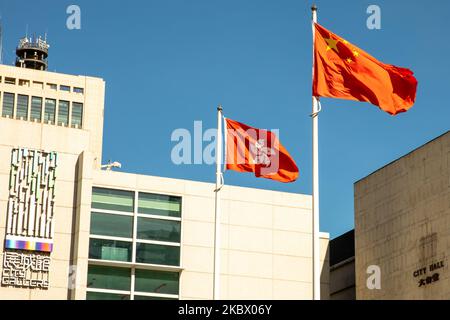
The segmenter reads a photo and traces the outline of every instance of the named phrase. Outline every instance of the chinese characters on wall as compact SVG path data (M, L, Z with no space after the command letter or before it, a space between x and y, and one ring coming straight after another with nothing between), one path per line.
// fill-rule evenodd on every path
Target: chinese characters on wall
M42 288L47 289L49 286L49 273L50 259L49 255L30 253L32 252L18 252L8 251L3 254L2 275L2 285L7 286L34 288Z
M440 269L444 267L444 261L438 261L440 262L433 263L428 266L428 268L426 267L421 268L416 270L413 274L414 278L416 278L418 282L418 287L423 287L431 284L435 282L439 281L440 277L439 270Z

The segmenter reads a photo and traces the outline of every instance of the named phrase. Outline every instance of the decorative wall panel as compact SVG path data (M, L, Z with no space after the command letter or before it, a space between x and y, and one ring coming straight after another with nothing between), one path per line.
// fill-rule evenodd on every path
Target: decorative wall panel
M11 157L11 168L9 184L9 194L6 233L5 249L14 249L32 251L51 252L53 248L54 226L54 209L55 187L57 160L57 154L54 152L48 152L24 149L13 149Z

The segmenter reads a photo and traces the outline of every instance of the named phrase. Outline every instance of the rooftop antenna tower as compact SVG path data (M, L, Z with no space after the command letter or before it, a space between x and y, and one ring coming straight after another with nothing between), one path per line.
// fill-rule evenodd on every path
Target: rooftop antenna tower
M25 38L20 39L18 47L16 49L16 60L15 64L17 67L26 68L45 71L48 67L48 63L47 63L49 44L47 43L46 36L43 40L41 36L37 37L35 34L33 37L28 38L28 25Z

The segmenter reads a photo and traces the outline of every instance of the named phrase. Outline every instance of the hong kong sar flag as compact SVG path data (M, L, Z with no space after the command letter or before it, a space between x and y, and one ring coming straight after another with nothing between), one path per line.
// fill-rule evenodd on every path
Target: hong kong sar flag
M230 119L226 119L226 169L242 172L253 172L255 176L274 180L286 183L295 181L298 177L299 173L298 167L293 159L287 151L280 143L277 137L273 132L266 130L254 128L247 125Z

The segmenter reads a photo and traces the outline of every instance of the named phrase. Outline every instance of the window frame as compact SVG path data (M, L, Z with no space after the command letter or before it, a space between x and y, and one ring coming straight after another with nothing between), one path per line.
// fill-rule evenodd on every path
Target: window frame
M1 105L2 107L2 112L1 116L5 118L12 119L16 118L15 117L15 113L16 105L17 94L16 93L8 92L3 91L1 95L2 97ZM5 113L5 95L12 96L12 112L10 115L6 116Z
M43 119L43 115L45 98L40 96L35 96L31 95L30 104L30 110L29 121L34 122L42 123ZM33 100L35 99L40 99L40 108L39 119L33 118Z
M55 125L57 120L57 99L45 97L44 99L43 97L43 112L42 123L46 124ZM47 101L53 101L54 103L53 115L53 119L50 120L46 119L47 111Z
M65 127L69 127L70 123L71 107L70 109L71 102L67 100L58 100L57 107L57 119L56 124L59 126ZM67 107L67 114L65 120L67 121L65 123L61 121L60 120L61 116L63 116L61 113L62 108L61 107L62 105L66 105Z
M107 189L119 191L130 191L134 193L133 212L120 211L105 209L99 209L91 207L91 212L110 214L116 215L129 216L133 217L132 238L127 238L90 234L88 239L99 239L132 242L132 256L130 262L104 260L88 258L88 265L100 265L114 267L131 268L131 288L130 292L118 292L121 294L130 294L130 300L134 300L134 296L144 296L160 298L179 299L180 293L178 295L140 292L135 291L135 274L137 269L172 272L178 272L181 277L183 251L182 253L183 233L183 226L182 215L184 211L184 205L183 196L179 194L169 193L158 193L135 189L125 188L116 188L111 186L95 185L92 186L92 193L94 188ZM137 223L139 218L155 219L159 220L176 221L180 222L180 242L169 242L163 241L138 239L137 234ZM139 193L151 193L156 195L169 196L174 196L180 198L180 217L176 217L144 214L138 213ZM169 265L146 263L137 262L136 257L138 243L160 245L174 247L179 247L179 265ZM108 289L96 289L86 288L86 292L94 292L115 293Z
M73 101L71 101L70 112L70 127L72 128L81 129L83 128L84 110L84 103ZM80 123L78 124L74 124L73 121L74 117L74 113L75 107L78 107L78 105L81 105L81 114Z
M16 111L15 114L14 119L19 120L28 121L30 114L29 115L30 109L30 104L31 100L29 95L23 94L17 94L16 97L16 108L15 106ZM26 117L19 117L19 99L23 98L26 97L25 116Z

